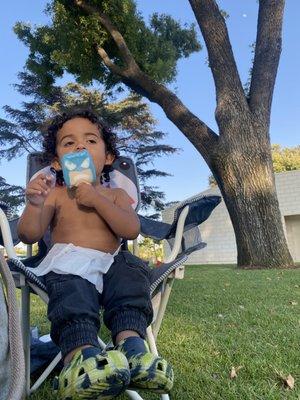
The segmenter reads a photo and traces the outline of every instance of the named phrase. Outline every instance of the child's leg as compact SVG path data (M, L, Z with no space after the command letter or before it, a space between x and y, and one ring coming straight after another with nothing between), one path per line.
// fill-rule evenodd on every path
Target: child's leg
M58 274L51 272L45 276L46 284L49 297L48 312L48 317L51 323L51 337L54 343L60 347L63 359L71 352L83 346L92 346L99 347L97 335L100 327L99 309L100 309L98 293L93 285L89 282L76 275L63 274Z
M106 325L111 331L114 343L117 349L123 352L126 356L128 360L131 373L131 386L134 387L156 391L161 393L165 393L169 391L173 384L173 371L171 367L165 360L150 353L149 348L145 340L146 336L146 328L152 323L153 313L150 292L150 268L138 258L127 252L121 252L115 257L115 261L108 271L104 276L104 289L102 295L102 303L104 307L104 321Z
M58 390L58 395L60 399L75 398L94 398L99 395L109 399L114 397L124 390L129 381L130 377L126 358L119 351L103 352L99 347L97 334L100 327L99 308L99 294L93 284L76 275L61 275L50 272L46 277L46 284L49 297L48 312L48 317L51 322L51 338L60 348L66 364L57 380L55 389Z

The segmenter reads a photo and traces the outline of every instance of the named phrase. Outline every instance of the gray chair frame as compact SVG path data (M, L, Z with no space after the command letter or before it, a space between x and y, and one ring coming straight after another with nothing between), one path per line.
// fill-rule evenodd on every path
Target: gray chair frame
M187 259L191 251L183 252L181 250L185 230L191 226L191 220L190 215L193 204L200 200L207 199L211 201L210 209L200 221L207 219L213 209L222 200L217 196L211 196L205 197L201 196L180 204L177 209L181 211L175 214L173 224L167 224L157 221L152 220L148 221L142 216L142 228L146 226L145 232L141 232L143 235L157 239L168 239L171 234L174 239L170 254L164 261L163 266L157 275L151 287L154 316L152 323L147 329L147 339L151 352L158 355L156 340L164 317L171 292L172 286L175 279L183 279L184 275L184 263ZM21 272L12 272L15 281L16 287L21 289L21 300L20 307L23 342L25 357L26 381L26 394L29 395L35 391L40 386L53 370L62 357L60 352L56 356L32 386L30 388L30 291L36 294L47 304L49 300L47 293L36 284L29 279ZM15 230L15 222L9 222L3 209L0 203L0 225L3 243L9 260L15 264L24 266L15 251L13 237L11 233L11 227ZM144 400L136 391L130 390L126 390L127 396L133 400ZM158 232L161 227L163 232L160 236L156 236L151 233L153 230ZM203 248L206 244L201 241L193 251ZM159 396L163 400L169 400L169 395L163 394ZM103 349L107 346L99 337L99 344ZM192 225L198 225L199 219L196 218ZM28 246L28 256L31 256L31 246ZM36 171L31 172L31 176ZM195 214L194 208L192 213ZM147 227L149 223L149 230ZM160 290L157 289L159 285Z

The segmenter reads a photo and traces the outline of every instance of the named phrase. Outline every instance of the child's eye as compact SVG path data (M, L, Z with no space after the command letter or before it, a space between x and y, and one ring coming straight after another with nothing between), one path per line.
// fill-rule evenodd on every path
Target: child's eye
M89 144L90 143L94 143L93 144L97 143L96 140L92 139L88 139Z
M70 146L75 142L71 141L67 141L69 142L64 143L64 147Z

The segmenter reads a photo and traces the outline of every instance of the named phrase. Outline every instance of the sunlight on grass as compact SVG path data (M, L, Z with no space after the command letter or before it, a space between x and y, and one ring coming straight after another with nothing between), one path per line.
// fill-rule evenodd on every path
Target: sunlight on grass
M170 361L174 367L175 375L175 383L172 393L172 400L257 399L267 400L300 399L300 369L299 365L300 321L299 317L300 297L300 269L288 270L260 270L250 271L238 270L230 266L209 266L186 266L185 280L176 281L158 341L158 347L161 355ZM42 333L46 333L49 326L45 313L45 308L37 299L32 307L32 323L41 326ZM48 400L53 398L48 381L44 386L30 398ZM294 390L285 389L277 373L286 376L291 373L295 380ZM230 379L229 375L233 366L241 368L236 379ZM157 395L145 393L144 398L148 400L160 399ZM128 398L123 395L120 399Z

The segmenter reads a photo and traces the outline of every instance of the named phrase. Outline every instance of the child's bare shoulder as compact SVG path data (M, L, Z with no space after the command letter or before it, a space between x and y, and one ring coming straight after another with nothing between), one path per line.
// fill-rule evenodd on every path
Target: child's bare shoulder
M108 194L112 195L117 198L124 196L127 196L127 192L124 189L120 188L104 188L107 192Z
M102 195L112 200L115 200L118 195L119 188L112 188L101 186L97 188L97 191Z
M133 201L132 199L124 189L120 188L116 188L111 190L114 190L115 198L115 202L117 205L124 206L127 208L132 209L132 205Z
M109 198L115 203L121 205L119 204L129 205L133 202L125 190L121 188L111 188L101 187L101 194L108 197Z

